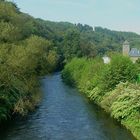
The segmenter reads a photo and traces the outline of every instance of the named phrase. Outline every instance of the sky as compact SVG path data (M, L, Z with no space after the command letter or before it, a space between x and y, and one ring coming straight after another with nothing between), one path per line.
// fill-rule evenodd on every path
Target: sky
M140 34L140 0L9 0L14 2L17 4L21 11L29 14L37 18L41 18L46 20L57 21L67 21L73 23L78 23L87 24L93 27L98 26L99 26L113 30L126 31L130 31L135 32Z

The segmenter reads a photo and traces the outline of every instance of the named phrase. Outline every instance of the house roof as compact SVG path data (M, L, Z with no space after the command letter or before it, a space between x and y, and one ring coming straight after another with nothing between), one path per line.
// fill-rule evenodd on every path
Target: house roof
M129 56L134 57L140 57L140 50L136 48L132 48L129 53Z

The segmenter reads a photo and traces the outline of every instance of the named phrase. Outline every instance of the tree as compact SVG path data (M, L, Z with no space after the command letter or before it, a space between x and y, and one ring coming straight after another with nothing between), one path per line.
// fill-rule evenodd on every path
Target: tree
M102 73L101 77L100 78L100 83L101 87L105 90L110 90L114 88L115 88L115 86L121 82L128 82L126 81L132 82L136 81L138 72L136 65L134 64L133 63L130 59L130 58L122 56L123 55L116 55L111 58L111 63L107 66L106 67Z

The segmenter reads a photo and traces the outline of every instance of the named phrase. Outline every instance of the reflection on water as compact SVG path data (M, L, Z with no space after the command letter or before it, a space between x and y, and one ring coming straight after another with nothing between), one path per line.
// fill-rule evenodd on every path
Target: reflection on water
M25 119L20 121L14 122L10 122L0 133L0 140L135 140L131 134L126 129L121 126L115 121L108 116L105 112L82 96L76 90L72 88L67 86L62 82L60 74L56 74L46 77L43 81L43 86L42 88L44 95L42 102L39 108L35 112L31 114Z

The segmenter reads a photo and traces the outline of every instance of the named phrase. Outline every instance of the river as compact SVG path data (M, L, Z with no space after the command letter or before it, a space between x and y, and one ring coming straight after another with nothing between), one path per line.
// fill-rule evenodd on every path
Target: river
M43 97L42 101L39 106L35 112L29 114L27 118L19 121L10 122L7 126L3 128L0 133L0 140L135 140L135 138L131 135L129 131L128 131L117 122L113 119L108 116L104 111L92 103L86 98L76 90L66 85L62 82L61 75L57 73L51 76L47 76L43 81L42 89L43 93Z

